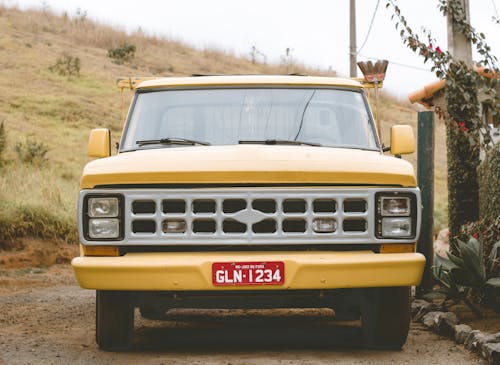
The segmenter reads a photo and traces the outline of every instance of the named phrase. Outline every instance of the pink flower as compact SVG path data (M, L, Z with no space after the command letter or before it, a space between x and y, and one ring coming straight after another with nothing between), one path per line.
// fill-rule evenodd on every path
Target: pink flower
M433 48L433 46L431 42L428 47L428 48L432 50Z
M471 236L473 236L473 238L477 239L478 238L478 234L476 233L475 233Z
M435 53L441 54L442 52L442 51L439 46L437 47L436 47L435 51L437 52Z

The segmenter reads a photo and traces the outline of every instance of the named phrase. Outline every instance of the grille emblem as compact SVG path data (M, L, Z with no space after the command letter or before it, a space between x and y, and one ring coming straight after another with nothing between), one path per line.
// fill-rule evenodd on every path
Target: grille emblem
M252 225L265 219L268 218L268 215L259 211L252 209L245 209L247 210L242 210L236 213L232 216L232 218L242 223L248 224Z

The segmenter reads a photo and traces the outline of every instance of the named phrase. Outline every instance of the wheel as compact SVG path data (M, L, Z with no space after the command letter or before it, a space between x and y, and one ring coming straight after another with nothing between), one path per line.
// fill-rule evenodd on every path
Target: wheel
M385 287L383 288L368 288L364 292L361 308L362 326L363 339L365 346L373 348L400 350L406 341L409 330L410 320L410 287Z
M96 290L96 341L100 348L104 350L121 350L126 349L131 345L133 338L134 315L133 307L131 303L130 294L126 292Z

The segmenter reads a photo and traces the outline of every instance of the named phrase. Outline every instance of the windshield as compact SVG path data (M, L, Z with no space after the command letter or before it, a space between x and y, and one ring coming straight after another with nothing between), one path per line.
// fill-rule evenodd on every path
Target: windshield
M358 148L376 150L377 147L369 114L362 93L350 90L328 89L294 89L278 88L246 89L201 89L158 91L138 94L122 141L121 151L141 149L178 147L193 144L179 143L142 143L151 140L177 140L181 139L199 141L212 145L230 145L248 141L265 143L270 140L283 141L296 141L330 147Z

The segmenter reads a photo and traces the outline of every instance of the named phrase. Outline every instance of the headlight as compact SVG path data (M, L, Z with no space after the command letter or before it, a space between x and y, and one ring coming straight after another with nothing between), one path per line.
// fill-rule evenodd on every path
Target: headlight
M88 215L91 217L117 217L119 213L119 209L118 198L114 197L97 197L93 198L89 198L88 203Z
M106 219L89 219L89 237L96 239L103 238L109 239L112 238L118 238L120 232L119 227L119 223L118 219L114 218L110 218Z
M93 241L115 241L123 239L124 235L123 213L124 205L124 199L122 194L106 194L90 193L84 196L82 213L83 225L83 234L86 240Z
M382 216L410 216L410 198L406 197L381 197L381 212Z
M407 239L416 237L417 217L417 198L414 193L401 191L402 192L380 192L376 194L376 238L388 238L393 239L402 238Z
M385 237L412 237L412 223L410 217L399 217L397 218L382 218L382 235Z

